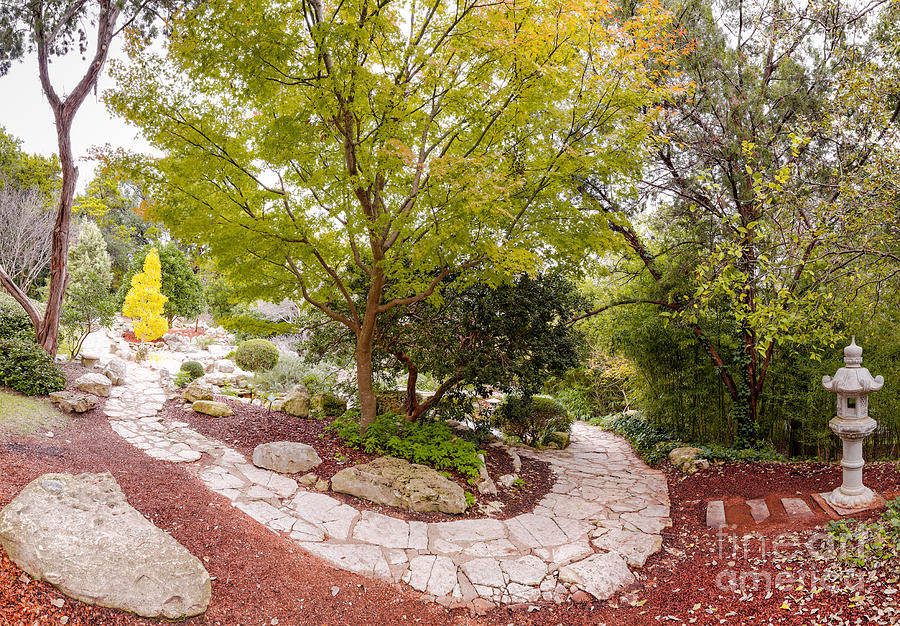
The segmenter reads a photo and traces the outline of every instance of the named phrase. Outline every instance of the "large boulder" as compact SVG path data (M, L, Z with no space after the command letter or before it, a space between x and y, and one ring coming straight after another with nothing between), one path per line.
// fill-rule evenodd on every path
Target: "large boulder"
M692 447L679 447L669 451L669 459L672 465L686 473L693 474L702 470L708 469L710 465L708 460L704 459L698 459L697 456L703 452L700 448Z
M293 416L305 418L309 416L310 412L310 394L306 387L301 384L297 384L291 389L285 397L282 403L281 410L286 413Z
M51 583L67 595L83 602L132 612L147 618L177 620L205 612L211 596L210 577L202 563L168 534L155 526L129 505L119 486L110 473L98 474L46 474L32 481L0 514L0 543L10 559L31 576Z
M262 444L255 447L253 455L253 464L259 467L281 473L290 473L307 472L323 462L313 447L299 442L279 441Z
M206 382L198 380L194 380L186 387L182 393L182 398L189 402L195 402L205 400L213 400L214 398L215 388L210 384Z
M464 512L466 507L465 494L461 487L431 468L392 457L381 457L369 463L343 469L333 476L331 486L333 491L345 493L374 502L391 506L403 507L418 512L439 511L450 514L459 514Z
M113 358L106 364L103 374L110 379L111 383L116 386L124 384L127 371L127 366L125 362L118 358Z
M57 404L65 411L71 413L82 413L87 411L96 407L97 403L97 397L89 394L83 394L67 391L59 391L50 393L50 398L53 403Z
M88 373L81 376L75 381L74 386L79 390L99 396L107 397L111 394L112 383L109 378L99 373Z
M318 393L312 396L310 403L310 416L319 419L326 417L337 417L343 414L347 409L347 402L335 395L330 393Z
M192 408L195 412L204 414L215 417L225 417L234 415L233 411L229 405L223 402L204 400L200 400L192 403Z

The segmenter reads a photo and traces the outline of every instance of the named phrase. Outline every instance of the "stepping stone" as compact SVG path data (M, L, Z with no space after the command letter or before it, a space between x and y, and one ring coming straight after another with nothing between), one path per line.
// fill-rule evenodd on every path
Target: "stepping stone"
M770 514L768 507L764 499L756 499L754 500L748 500L747 503L750 509L751 515L756 523L760 523L769 518Z
M802 519L813 518L816 516L805 501L799 498L782 498L781 502L787 514L788 518L793 519Z
M707 506L706 519L706 523L708 527L718 529L725 527L726 525L724 502L720 500L710 501Z

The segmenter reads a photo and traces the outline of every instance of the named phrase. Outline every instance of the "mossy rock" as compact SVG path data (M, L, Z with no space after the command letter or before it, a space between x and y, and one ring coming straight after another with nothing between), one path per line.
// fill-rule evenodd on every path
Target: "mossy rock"
M343 414L347 409L347 402L335 395L330 393L319 393L312 396L309 407L309 417L316 419L321 419L325 417L337 417Z

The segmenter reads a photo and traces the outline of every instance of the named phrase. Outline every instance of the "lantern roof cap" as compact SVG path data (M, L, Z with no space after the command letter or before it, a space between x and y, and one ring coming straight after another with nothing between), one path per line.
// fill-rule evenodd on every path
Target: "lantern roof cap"
M861 364L863 351L862 347L858 346L855 341L855 334L851 340L851 344L844 348L844 362L849 367L859 367Z
M844 349L844 361L846 366L839 369L833 377L824 376L822 382L825 389L842 395L864 395L881 389L885 381L880 375L873 378L867 368L861 367L863 349L855 343L855 336L851 339L851 344Z

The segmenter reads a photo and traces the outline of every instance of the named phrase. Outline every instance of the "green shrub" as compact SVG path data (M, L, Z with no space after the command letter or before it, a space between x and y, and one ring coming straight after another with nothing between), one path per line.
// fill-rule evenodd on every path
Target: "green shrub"
M456 436L452 428L443 422L407 422L400 416L392 414L381 414L361 435L358 411L347 411L327 428L344 441L346 445L374 454L394 456L429 466L437 470L453 470L473 481L477 480L482 464L477 446Z
M32 341L25 339L0 339L0 383L27 395L45 395L65 388L66 378L54 359L42 348Z
M182 388L204 375L204 369L202 364L196 361L189 360L182 363L180 370L174 379L175 388Z
M514 396L509 396L495 411L492 420L493 424L507 435L515 438L528 445L537 445L542 443L550 432L569 432L572 420L563 406L551 398L541 397L534 397L528 400Z
M0 287L0 340L5 339L13 338L34 339L34 328L30 318L18 302L13 297L6 293Z
M189 360L182 363L180 370L190 376L190 380L194 380L203 376L205 372L202 364L196 361Z
M285 393L298 384L303 383L308 371L309 367L301 358L291 354L282 355L272 369L256 375L253 382L253 388L257 393L267 395L272 393L276 394Z
M273 369L279 360L279 352L277 347L270 341L263 339L251 339L240 344L235 353L235 363L242 369L255 372L264 372Z
M697 447L702 450L696 457L713 461L786 461L785 457L768 448L750 449L738 449L715 445L694 444L681 441L674 432L655 425L638 412L625 413L616 413L589 420L591 424L624 436L643 460L652 465L667 457L670 451L679 447Z

